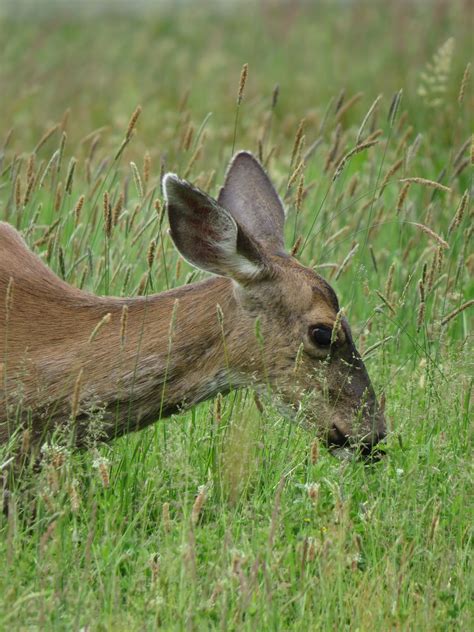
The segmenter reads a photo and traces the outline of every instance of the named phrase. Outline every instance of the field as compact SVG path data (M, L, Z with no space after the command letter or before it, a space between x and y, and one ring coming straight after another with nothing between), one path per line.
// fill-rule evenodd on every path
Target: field
M472 383L472 313L474 258L472 252L473 89L469 75L471 2L442 2L182 3L128 10L125 4L105 3L103 11L87 5L84 13L45 3L35 14L27 3L5 4L1 19L0 218L18 227L31 247L67 282L99 294L133 295L159 291L205 277L183 261L168 238L159 177L171 170L216 195L233 150L248 149L261 158L287 205L286 242L302 263L313 267L332 283L345 309L377 392L385 397L389 431L384 459L368 465L355 458L337 459L307 430L286 420L270 402L256 403L252 390L235 392L106 445L96 442L86 451L67 451L54 441L44 448L44 465L39 472L27 467L12 489L8 515L0 515L0 630L28 630L467 630L472 629L472 426L470 422ZM114 214L110 241L104 237L103 199L107 192ZM248 64L248 76L237 106L242 65ZM13 446L0 446L0 465L8 462Z

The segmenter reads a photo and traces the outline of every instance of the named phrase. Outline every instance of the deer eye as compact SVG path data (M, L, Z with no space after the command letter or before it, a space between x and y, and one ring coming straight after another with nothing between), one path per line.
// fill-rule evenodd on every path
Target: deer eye
M309 332L310 339L317 345L322 347L326 347L330 346L331 342L332 332L332 328L324 325L316 325L310 327Z

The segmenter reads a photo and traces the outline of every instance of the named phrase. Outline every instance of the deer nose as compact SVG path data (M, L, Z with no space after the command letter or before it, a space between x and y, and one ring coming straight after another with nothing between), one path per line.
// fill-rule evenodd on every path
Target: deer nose
M349 435L344 432L334 423L331 429L328 434L328 442L330 446L337 447L341 447L345 446L349 444Z

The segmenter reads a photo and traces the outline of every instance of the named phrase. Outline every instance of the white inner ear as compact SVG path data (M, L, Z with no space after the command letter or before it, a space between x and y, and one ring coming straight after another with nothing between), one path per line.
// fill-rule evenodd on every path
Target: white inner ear
M221 209L213 213L213 223L218 227L218 231L221 236L220 240L211 242L212 246L221 253L223 265L229 270L231 277L233 272L237 276L253 278L259 275L264 267L254 263L237 252L237 242L238 228L234 219L225 210Z

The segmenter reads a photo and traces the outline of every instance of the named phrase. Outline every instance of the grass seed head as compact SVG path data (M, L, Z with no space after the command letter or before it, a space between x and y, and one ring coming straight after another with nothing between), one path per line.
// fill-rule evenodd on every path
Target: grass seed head
M248 76L248 63L245 63L242 67L242 68L239 81L239 86L237 100L237 104L239 107L241 103L243 98L243 95L246 83Z
M120 336L121 346L123 347L125 343L127 332L128 316L129 308L125 303L122 308L121 316L120 321Z
M125 138L128 142L131 138L137 123L139 117L142 111L142 108L139 104L134 111L129 121L125 137Z

